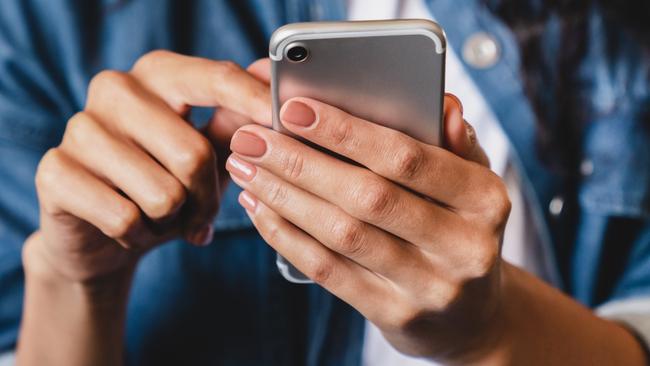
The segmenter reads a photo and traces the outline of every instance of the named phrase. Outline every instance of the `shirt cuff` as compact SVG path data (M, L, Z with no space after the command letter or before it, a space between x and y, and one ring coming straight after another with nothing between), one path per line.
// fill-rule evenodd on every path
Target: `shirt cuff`
M639 297L626 299L610 301L598 307L595 311L598 316L621 323L626 327L630 329L644 346L647 354L650 355L650 297Z
M8 352L0 353L0 366L14 366L15 364L15 354L12 350Z

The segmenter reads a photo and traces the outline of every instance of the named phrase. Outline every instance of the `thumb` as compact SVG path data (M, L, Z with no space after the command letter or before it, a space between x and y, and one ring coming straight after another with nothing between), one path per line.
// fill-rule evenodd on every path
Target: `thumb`
M466 160L470 160L489 168L490 164L489 160L483 149L478 141L475 130L463 117L463 106L459 99L453 94L447 93L444 98L444 114L443 118L444 122L445 140L447 149Z

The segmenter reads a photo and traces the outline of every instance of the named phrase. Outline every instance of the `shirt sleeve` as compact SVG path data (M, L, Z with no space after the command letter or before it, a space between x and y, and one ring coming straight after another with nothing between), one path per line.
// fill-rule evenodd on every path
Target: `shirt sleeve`
M597 315L610 320L615 321L623 325L627 328L633 331L638 340L645 346L646 353L650 354L650 295L641 297L619 300L614 300L599 306L596 310Z
M15 364L15 354L12 350L11 352L1 353L0 354L0 366L14 366Z
M596 315L618 322L634 332L636 336L644 345L650 357L650 220L636 219L642 222L646 221L637 232L635 239L631 241L628 253L625 259L625 266L610 298L595 308ZM608 263L608 259L604 257L604 266ZM619 247L623 247L625 243L618 242Z

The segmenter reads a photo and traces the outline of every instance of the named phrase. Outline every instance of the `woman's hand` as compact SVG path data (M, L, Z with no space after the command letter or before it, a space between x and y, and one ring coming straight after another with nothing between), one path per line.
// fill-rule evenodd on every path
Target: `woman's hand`
M296 135L357 162L360 166L344 162L270 129L253 125L242 127L233 138L231 146L233 153L225 165L236 183L245 189L239 198L258 230L268 243L310 278L353 306L377 326L397 349L408 354L451 361L470 360L480 357L499 336L500 282L501 268L500 245L511 205L501 179L489 170L487 159L477 142L472 128L463 121L461 105L449 95L445 100L445 138L451 151L422 143L401 133L352 116L339 109L311 99L296 98L286 102L281 111L282 123Z
M196 246L211 242L213 220L218 210L220 185L226 181L218 178L216 149L223 151L236 128L252 121L269 124L270 118L270 98L267 84L230 62L221 62L183 56L164 51L155 51L142 57L129 72L105 71L97 75L89 84L86 108L69 120L61 145L47 152L37 169L36 182L41 210L41 228L26 246L26 253L38 252L39 258L64 277L72 281L87 281L121 269L151 247L181 235ZM198 131L184 119L191 106L222 107L204 131Z
M142 57L129 72L106 71L97 75L90 84L85 109L69 119L61 145L48 151L37 168L36 183L40 207L41 227L26 243L22 254L26 276L26 295L17 358L22 365L116 365L122 362L123 327L125 308L132 270L142 253L172 238L181 236L195 245L206 245L212 240L212 224L219 205L219 188L225 184L227 175L218 173L218 152L226 149L233 132L244 123L270 124L270 95L267 83L255 64L247 71L230 62L222 62L183 56L164 51L155 51ZM198 132L185 118L191 106L220 107L204 130Z

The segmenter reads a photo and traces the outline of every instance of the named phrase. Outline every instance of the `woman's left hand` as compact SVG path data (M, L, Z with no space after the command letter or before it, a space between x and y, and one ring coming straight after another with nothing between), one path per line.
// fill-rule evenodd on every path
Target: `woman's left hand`
M445 137L448 149L424 144L404 134L352 116L339 109L311 99L295 98L285 104L281 111L282 123L294 134L356 162L362 166L348 163L309 147L295 139L258 125L245 125L234 135L227 167L234 181L244 189L239 199L265 240L306 275L354 307L381 329L386 338L399 350L407 354L449 361L470 360L482 357L499 337L501 280L500 246L511 204L504 183L493 173L472 129L462 118L462 107L453 96L445 97Z

